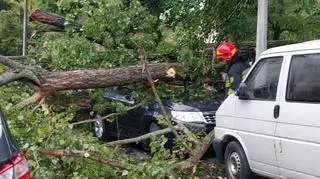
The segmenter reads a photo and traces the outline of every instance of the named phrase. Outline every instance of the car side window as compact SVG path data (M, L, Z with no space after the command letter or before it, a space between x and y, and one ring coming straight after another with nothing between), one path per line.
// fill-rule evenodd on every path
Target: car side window
M276 96L279 78L283 59L283 57L274 57L270 58L261 59L250 74L245 82L247 86L248 92L249 100L275 100Z
M287 101L314 102L320 102L320 54L306 54L304 55L296 55L292 56L290 68L288 81L287 92L286 97Z

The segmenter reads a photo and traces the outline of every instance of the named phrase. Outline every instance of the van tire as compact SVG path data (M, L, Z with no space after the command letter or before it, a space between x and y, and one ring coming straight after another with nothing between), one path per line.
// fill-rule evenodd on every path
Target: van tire
M255 177L251 170L247 160L247 158L244 151L239 142L235 141L230 141L232 142L228 143L225 152L225 166L228 179L254 179Z

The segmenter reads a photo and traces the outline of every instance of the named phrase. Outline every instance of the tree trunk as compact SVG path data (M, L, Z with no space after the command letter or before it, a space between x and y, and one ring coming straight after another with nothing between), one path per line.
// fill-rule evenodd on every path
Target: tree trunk
M276 28L272 30L274 31L273 34L273 38L272 36L273 40L279 40L282 32L283 32L280 28Z
M15 81L20 81L27 84L29 86L35 91L34 95L28 100L26 100L26 104L22 103L20 107L23 107L33 102L42 100L54 92L59 91L77 89L86 89L101 88L113 86L119 86L147 82L148 80L144 65L132 66L110 69L102 69L82 70L72 71L54 72L50 72L38 69L34 69L23 65L7 58L3 56L0 56L0 64L7 66L12 70L0 75L0 86ZM148 65L148 68L154 80L168 80L168 70L172 68L176 70L180 65L177 63L159 63Z
M40 77L40 81L41 83L39 87L40 90L45 93L51 93L57 91L76 89L102 88L106 87L127 85L136 83L147 82L147 77L146 73L142 71L143 67L141 66L131 66L127 67L110 69L84 70L73 71L59 72L52 72L45 74ZM179 65L175 63L161 63L149 65L152 77L155 79L166 79L166 71L170 68L178 68Z

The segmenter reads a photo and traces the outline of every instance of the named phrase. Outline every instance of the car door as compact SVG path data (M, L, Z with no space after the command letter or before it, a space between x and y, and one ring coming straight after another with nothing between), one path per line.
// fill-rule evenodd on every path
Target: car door
M278 103L277 96L278 87L281 85L279 81L280 74L283 61L283 56L278 56L276 57L270 57L259 60L246 79L245 83L247 90L248 99L243 100L241 99L236 99L235 116L234 126L244 143L249 162L252 169L256 172L262 171L274 175L279 175L279 170L277 167L277 163L274 144L274 135L276 126L276 122L274 116L274 112Z
M111 113L122 113L119 115L114 116L114 121L111 122L107 124L108 130L108 131L113 137L120 138L124 138L136 136L139 131L140 123L139 115L141 115L141 110L143 110L141 106L136 106L133 93L129 88L125 88L121 87L122 88L117 88L109 90L105 92L104 97L112 101L117 102L119 103L117 107L119 111L114 111L108 112ZM118 112L123 110L119 109L121 108L125 108L123 112Z
M122 135L126 137L134 137L138 136L142 134L141 128L145 111L145 109L143 106L135 105L136 106L131 106L128 108L135 108L133 109L128 111L123 117L119 122L120 125L123 130L122 133L123 131Z
M320 57L320 53L315 54L314 51L308 54L302 54L290 56L289 55L286 73L287 88L283 90L279 104L280 114L277 120L276 136L277 156L281 174L289 178L320 178L320 169L318 164L320 160L320 110Z

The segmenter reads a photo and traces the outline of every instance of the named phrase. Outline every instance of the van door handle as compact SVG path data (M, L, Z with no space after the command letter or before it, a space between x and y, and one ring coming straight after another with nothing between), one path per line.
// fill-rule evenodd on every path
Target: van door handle
M279 105L275 105L274 108L274 118L277 119L279 117L280 113L280 106Z

